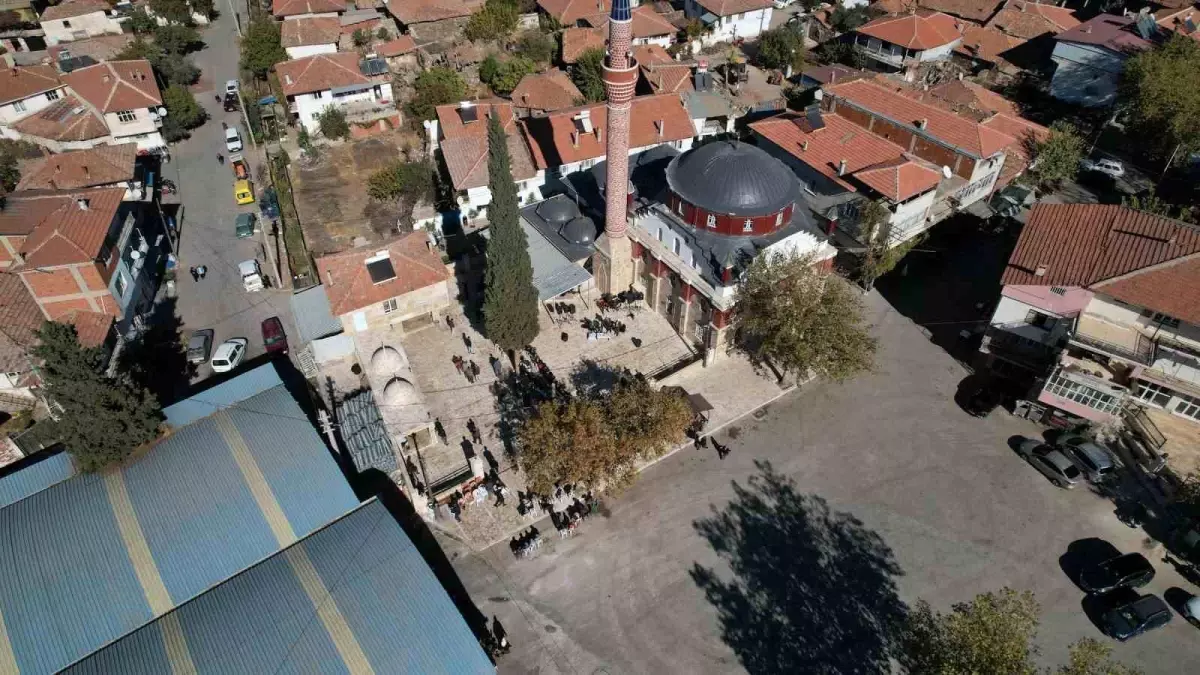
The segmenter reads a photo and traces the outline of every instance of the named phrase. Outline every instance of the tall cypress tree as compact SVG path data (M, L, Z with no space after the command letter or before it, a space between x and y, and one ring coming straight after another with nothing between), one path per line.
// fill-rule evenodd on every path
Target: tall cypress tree
M533 271L527 248L527 239L519 222L518 193L511 174L506 135L497 117L491 116L488 123L489 159L489 186L492 197L488 212L490 227L485 275L484 324L487 337L506 351L519 350L531 343L538 333L538 295L533 283Z
M107 359L103 348L80 346L74 325L46 321L38 333L39 343L32 353L43 361L42 375L49 397L63 409L57 426L59 438L83 471L95 471L125 459L139 446L157 438L162 415L155 397L146 390L136 387L123 374L111 379L105 374Z

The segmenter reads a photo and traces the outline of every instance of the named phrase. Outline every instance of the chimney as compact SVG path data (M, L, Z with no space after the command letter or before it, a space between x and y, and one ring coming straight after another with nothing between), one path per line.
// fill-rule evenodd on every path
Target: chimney
M102 76L102 80L104 83L108 83L110 81L110 77L107 73L103 75Z
M54 172L56 176L58 174L61 172L61 165L56 163Z
M1047 267L1043 265L1038 265L1033 274L1037 277L1044 277L1047 272Z
M838 176L844 176L846 172L847 168L847 162L845 159L841 159L839 163L838 170Z
M56 181L52 178L48 181L49 183L50 189L55 190L57 189Z
M78 208L82 211L87 211L90 206L89 200L85 198L77 198L77 204Z
M697 67L697 72L704 73L708 71L708 65L706 60L699 60Z
M1090 34L1092 31L1092 26L1090 25L1085 25L1083 31L1086 34Z
M655 126L657 130L657 134L659 138L663 138L665 130L665 125L664 120L660 119L655 121Z
M90 171L87 165L83 165L82 167L85 178L86 179L90 180Z
M804 152L808 150L809 141L808 140L804 140L801 145L801 151Z
M927 118L923 118L918 120L916 124L917 128L922 130L926 129L928 122Z
M595 138L598 143L602 142L602 129L599 127L595 127L594 132Z

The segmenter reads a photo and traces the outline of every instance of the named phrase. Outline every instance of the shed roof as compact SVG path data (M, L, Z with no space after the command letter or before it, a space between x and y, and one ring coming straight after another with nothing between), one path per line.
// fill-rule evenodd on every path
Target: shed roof
M272 12L275 17L300 16L307 14L330 13L344 12L347 7L345 0L274 0L272 7Z
M538 292L540 302L548 301L587 282L593 277L583 266L572 262L523 217L520 222L526 236L529 255L533 270L533 282Z
M1032 39L1048 33L1056 34L1079 25L1080 21L1076 18L1072 9L1049 4L1016 0L1008 3L987 22L986 27L1000 30L1009 35L1020 38Z
M289 298L299 338L299 344L304 344L342 331L342 326L337 317L332 314L328 295L323 284L319 284L295 293Z
M573 107L583 100L583 96L566 72L558 69L552 69L546 72L526 75L512 92L511 96L514 106L538 110L549 111Z
M1139 51L1149 48L1154 44L1150 41L1142 38L1133 28L1137 16L1120 16L1109 14L1101 14L1055 36L1057 40L1099 46L1118 52Z
M65 152L34 161L25 167L17 191L34 189L65 190L107 185L134 179L137 148L135 142L116 145L105 145L83 150Z
M496 671L455 606L414 545L382 503L373 499L338 520L66 670L70 675L121 673L127 675L154 675L178 671L177 666L187 663L195 673L334 673L338 672L491 674Z
M284 385L279 384L235 405L174 431L133 462L101 473L74 476L0 509L0 538L7 543L0 552L0 611L6 630L0 656L0 671L36 673L54 672L150 622L266 557L286 548L357 505L357 501L319 436ZM103 570L104 583L96 583L97 570Z
M330 16L304 16L284 21L280 28L282 46L286 48L312 45L329 44L337 44L342 31L342 27L338 17Z
M329 296L331 311L338 316L437 284L446 282L450 276L438 253L430 249L428 235L423 231L416 231L401 236L385 244L376 244L324 256L315 260ZM377 282L373 280L366 261L380 251L385 252L394 274L391 278Z
M584 52L594 49L604 50L607 38L605 30L600 28L586 27L569 27L564 30L561 37L562 47L562 59L564 63L570 64L575 63Z

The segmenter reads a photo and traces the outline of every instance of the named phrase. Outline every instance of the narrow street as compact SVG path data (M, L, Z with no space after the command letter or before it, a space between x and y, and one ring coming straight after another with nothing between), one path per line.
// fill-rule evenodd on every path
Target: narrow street
M244 292L238 270L238 262L258 257L267 273L260 235L244 239L235 238L234 222L238 212L258 212L257 204L237 206L232 195L233 176L228 162L219 165L216 154L229 155L224 146L222 122L242 130L252 177L256 175L262 156L246 136L240 112L225 113L215 97L223 91L225 80L238 78L238 38L232 13L224 10L212 24L202 30L205 48L191 55L202 72L199 84L192 89L198 103L208 112L210 120L192 132L191 138L171 147L172 159L163 172L177 184L182 205L178 246L179 272L177 277L178 309L187 332L207 327L215 330L214 346L232 337L245 337L249 342L247 360L263 354L261 321L279 315L289 336L296 334L288 300L291 292L272 288L256 293ZM207 278L195 283L187 271L197 265L207 266ZM207 366L201 366L197 380L212 375ZM264 187L255 183L256 191Z

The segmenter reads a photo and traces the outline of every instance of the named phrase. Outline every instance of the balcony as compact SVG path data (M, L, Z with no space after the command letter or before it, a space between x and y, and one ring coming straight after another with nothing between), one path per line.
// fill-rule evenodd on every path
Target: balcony
M861 55L900 69L904 66L904 49L871 38L866 42L855 42L854 47Z
M1048 339L1048 333L1028 324L1017 325L994 325L989 327L983 337L980 350L1017 363L1034 370L1043 370L1053 362L1057 350L1055 346L1014 331L1015 328L1023 328L1026 333L1032 330L1041 332L1044 338Z
M1084 348L1110 357L1147 366L1153 363L1155 343L1137 331L1111 324L1086 314L1081 314L1077 320L1069 342Z

